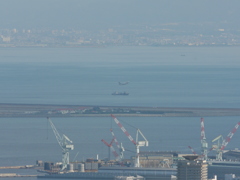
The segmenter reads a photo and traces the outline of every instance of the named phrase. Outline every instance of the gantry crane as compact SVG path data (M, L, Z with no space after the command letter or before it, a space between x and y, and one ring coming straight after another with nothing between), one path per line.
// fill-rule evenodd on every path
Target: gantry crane
M124 154L123 154L125 150L121 142L120 146L119 144L112 129L110 129L111 133L113 137L113 139L115 143L118 148L120 155L120 159L123 160L124 156Z
M119 161L120 159L119 155L117 153L113 146L112 146L112 143L114 142L114 139L112 139L112 141L110 142L110 144L107 143L104 139L100 140L108 147L112 150L113 155L114 155L117 161ZM109 160L110 160L110 157L109 157ZM109 155L109 156L111 156Z
M221 146L222 147L217 149L216 160L217 160L221 161L222 159L222 157L223 151L230 141L234 134L237 130L240 124L240 122L238 122L234 127L232 130L223 141L221 145ZM219 137L220 139L219 135L218 137L214 139L214 140L218 138Z
M68 164L69 164L69 151L74 149L74 145L72 144L73 142L65 135L63 134L61 137L60 134L58 132L56 128L50 119L51 118L47 118L50 124L56 138L62 150L62 167L61 171L62 170L66 169Z
M117 118L113 115L110 116L113 118L115 122L120 128L132 143L135 145L136 149L136 156L135 160L134 167L140 167L139 156L140 150L139 148L143 146L148 146L148 144L149 144L147 139L146 138L140 130L141 129L137 129L136 137L136 141L134 141L134 139L132 137L122 125ZM139 141L138 138L139 134L141 135L144 140L145 141Z

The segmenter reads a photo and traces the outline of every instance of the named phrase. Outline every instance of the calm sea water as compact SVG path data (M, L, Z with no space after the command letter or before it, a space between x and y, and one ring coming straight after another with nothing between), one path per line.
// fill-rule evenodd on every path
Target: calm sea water
M136 47L114 47L110 48L90 48L62 49L58 48L46 49L28 48L0 49L0 103L55 104L96 105L115 105L180 107L240 108L240 72L239 47L197 48L176 48ZM1 142L0 166L8 166L34 164L36 160L51 161L61 161L61 151L46 119L38 118L0 118ZM149 141L150 146L142 148L142 150L176 150L186 153L191 153L187 146L191 145L196 151L200 152L200 118L156 117L126 117L119 119L141 129ZM95 158L98 154L100 158L108 157L108 151L100 139L112 140L109 130L112 126L117 137L124 145L126 149L135 150L133 146L112 121L110 117L91 117L83 118L52 119L60 133L65 133L74 141L75 149L71 154L71 160L78 153L76 160L83 160L87 158ZM209 141L221 134L225 137L238 121L240 117L205 117L205 123L206 135ZM239 139L240 135L237 131L227 148L240 148ZM111 96L114 91L128 91L130 96ZM135 137L135 129L125 124L127 130ZM130 81L129 85L119 86L118 82ZM10 170L6 172L29 173L24 171ZM126 152L126 157L132 156L131 152Z
M240 107L239 93L240 85L240 54L239 47L199 48L167 48L145 47L116 47L112 48L92 48L62 49L55 48L49 49L0 49L0 80L1 84L0 97L1 102L8 103L72 104L89 105L113 105L152 106L175 107L218 107L231 108ZM127 97L122 97L110 96L113 91L126 91L131 94ZM119 81L130 81L129 85L121 86L117 85Z

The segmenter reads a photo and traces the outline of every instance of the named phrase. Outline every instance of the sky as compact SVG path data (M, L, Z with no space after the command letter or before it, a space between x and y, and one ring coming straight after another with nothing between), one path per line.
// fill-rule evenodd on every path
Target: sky
M240 5L240 0L200 0L202 1L194 0L0 0L0 28L43 28L47 27L52 28L68 28L97 29L106 27L109 28L116 26L127 26L133 24L151 25L156 24L186 22L190 23L199 22L226 22L239 26L240 22L240 13L239 9Z

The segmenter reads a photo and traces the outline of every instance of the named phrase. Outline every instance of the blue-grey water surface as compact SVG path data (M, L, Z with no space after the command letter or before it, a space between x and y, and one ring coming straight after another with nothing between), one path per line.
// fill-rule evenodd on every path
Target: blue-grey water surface
M100 105L180 107L240 108L240 70L240 47L205 47L191 48L169 47L165 48L147 47L111 47L106 48L4 48L0 48L0 103L54 104ZM34 164L36 160L51 161L56 162L61 160L61 150L46 119L38 118L0 118L0 135L1 143L0 166L8 166ZM118 119L141 129L149 141L149 147L142 148L142 150L176 150L186 153L191 153L187 146L191 146L200 153L200 117L122 117ZM112 126L115 133L126 149L134 150L134 147L109 117L79 117L77 118L56 118L52 120L61 133L67 134L74 142L75 150L71 152L71 160L79 152L75 160L83 160L87 158L95 158L98 154L100 158L108 157L107 147L101 142L102 138L108 141L112 140L109 130ZM235 124L239 121L239 117L204 117L206 133L209 142L218 135L226 136ZM240 148L239 140L240 132L237 132L226 149ZM114 91L128 91L130 96L111 96ZM135 137L135 129L125 124L127 130ZM16 172L20 174L28 173L24 171L8 170L3 172ZM128 85L119 86L119 82L131 81ZM131 152L126 152L126 157L132 156Z

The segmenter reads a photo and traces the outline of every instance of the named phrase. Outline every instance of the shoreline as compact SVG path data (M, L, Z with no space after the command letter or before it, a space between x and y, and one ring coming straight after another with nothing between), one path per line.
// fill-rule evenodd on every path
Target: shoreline
M109 114L113 114L117 116L146 117L185 117L218 116L240 116L240 108L198 108L190 107L192 108L186 107L151 107L129 106L109 106L87 105L65 105L43 104L28 104L6 103L0 103L0 118L7 117L106 117L111 115Z

